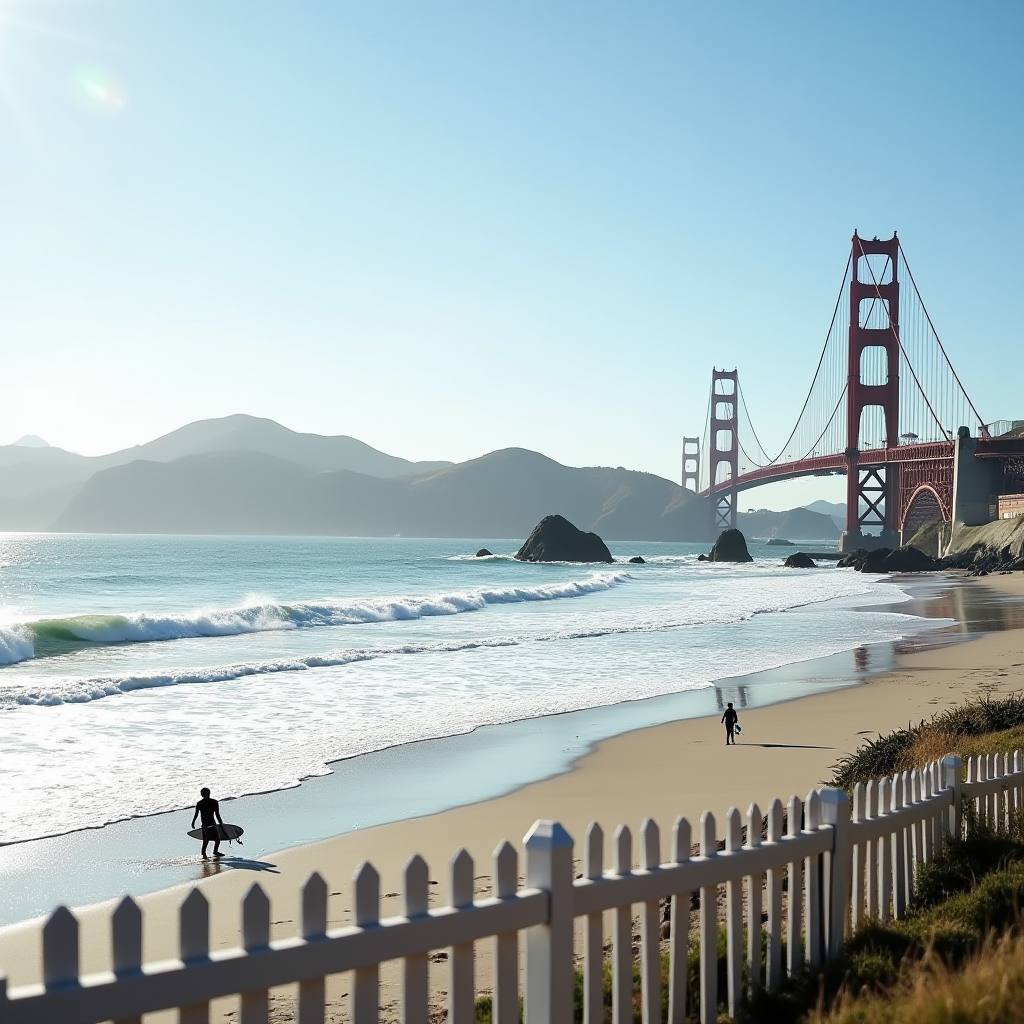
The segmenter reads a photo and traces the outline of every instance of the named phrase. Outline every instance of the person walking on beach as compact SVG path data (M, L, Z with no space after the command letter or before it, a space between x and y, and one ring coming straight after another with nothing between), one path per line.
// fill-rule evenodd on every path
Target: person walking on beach
M207 855L208 844L211 840L215 843L213 857L218 858L225 856L219 850L220 839L217 824L224 825L220 814L218 801L211 798L211 789L203 787L201 791L201 800L196 804L192 824L193 829L196 823L196 819L200 818L203 835L201 853L202 859L209 859Z
M735 745L735 739L734 730L738 720L738 715L733 706L733 702L729 702L726 710L722 717L722 721L725 725L727 735L726 740L727 745L731 744Z

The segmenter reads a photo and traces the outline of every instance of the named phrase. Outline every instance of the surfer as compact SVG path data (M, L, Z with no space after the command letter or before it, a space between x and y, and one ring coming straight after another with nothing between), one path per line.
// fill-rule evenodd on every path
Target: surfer
M220 813L218 801L211 798L211 789L203 787L201 791L201 800L196 804L192 824L194 829L197 817L201 822L203 837L201 855L203 859L209 859L207 855L207 848L210 840L214 841L214 851L213 856L217 858L225 856L219 850L220 838L217 825L224 826Z

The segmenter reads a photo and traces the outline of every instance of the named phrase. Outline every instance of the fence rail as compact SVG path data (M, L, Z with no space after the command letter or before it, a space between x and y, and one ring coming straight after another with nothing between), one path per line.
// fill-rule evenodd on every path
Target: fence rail
M449 906L428 908L429 867L418 854L405 865L403 915L380 920L380 878L370 863L361 864L353 879L354 925L327 928L327 884L314 872L302 887L299 937L270 940L270 900L256 883L240 902L240 948L210 952L208 901L194 888L180 905L177 959L144 964L142 953L142 910L127 896L111 914L111 972L80 976L79 922L64 906L54 911L42 928L43 983L9 990L0 976L0 1023L137 1024L146 1013L178 1007L181 1024L208 1022L210 1000L237 995L241 1024L268 1024L270 988L298 983L295 1018L299 1024L323 1024L326 976L352 971L350 1012L353 1024L379 1021L380 964L400 960L404 1024L428 1024L428 953L449 948L448 1021L469 1024L475 1020L474 942L490 939L495 947L490 985L495 1024L519 1024L521 972L526 1024L564 1024L573 1020L576 934L581 934L583 1024L603 1023L606 917L610 912L612 1011L615 1024L634 1020L634 908L639 905L640 993L643 1024L662 1024L662 917L668 917L668 1024L681 1024L687 1017L691 903L697 893L700 1021L715 1022L719 1008L719 891L725 887L726 1005L731 1016L756 988L778 989L785 977L838 954L845 935L872 920L904 917L921 868L938 854L946 837L976 826L1005 830L1024 804L1024 773L1019 750L1011 756L970 758L963 781L963 762L952 756L922 768L854 787L852 806L844 791L827 788L771 804L765 817L756 803L747 810L745 840L739 810L729 809L720 850L715 817L706 810L699 822L699 854L693 855L690 822L680 817L673 826L667 860L662 859L660 828L648 818L640 830L637 868L630 829L621 825L611 838L611 867L605 867L605 833L593 822L583 841L581 878L573 879L574 841L557 822L538 821L526 838L525 887L519 888L518 853L507 841L494 852L492 897L473 899L474 862L464 849L449 861Z

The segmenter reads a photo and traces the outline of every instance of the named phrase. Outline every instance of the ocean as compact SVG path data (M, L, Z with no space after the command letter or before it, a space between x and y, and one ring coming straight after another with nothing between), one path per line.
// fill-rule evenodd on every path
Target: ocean
M5 791L0 842L31 840L191 805L203 784L221 798L281 790L328 771L331 762L428 738L455 736L486 726L707 688L717 679L769 669L903 637L937 625L898 610L906 595L893 583L830 566L805 571L782 568L783 550L752 545L752 565L713 565L696 560L706 544L612 543L613 565L523 564L512 559L519 540L182 537L9 534L0 537L0 765ZM488 558L472 557L484 545L497 554ZM638 553L648 560L642 566L625 561Z

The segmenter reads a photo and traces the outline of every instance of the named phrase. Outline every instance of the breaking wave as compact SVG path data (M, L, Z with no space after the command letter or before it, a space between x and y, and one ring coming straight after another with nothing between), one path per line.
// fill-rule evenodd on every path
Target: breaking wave
M389 596L284 604L261 602L239 607L157 615L142 612L120 615L83 615L21 623L0 628L0 666L63 652L74 646L153 642L177 639L228 636L274 630L360 624L415 619L477 611L491 605L567 599L605 591L630 578L626 572L604 572L579 579L528 587L477 588L419 596Z

